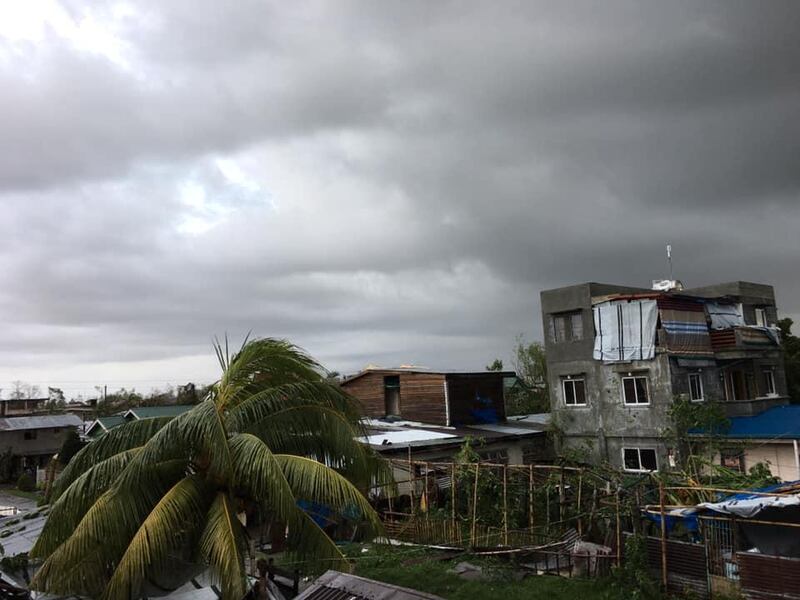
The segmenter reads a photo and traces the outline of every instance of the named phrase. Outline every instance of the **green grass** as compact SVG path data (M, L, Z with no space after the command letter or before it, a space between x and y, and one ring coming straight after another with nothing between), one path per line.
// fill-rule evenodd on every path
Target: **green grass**
M520 581L513 581L513 565L505 561L463 556L445 560L434 560L440 553L405 547L393 548L370 546L366 553L362 553L360 546L347 548L347 554L354 559L356 575L438 595L449 600L516 600L540 598L546 600L613 600L631 597L630 593L614 587L606 580L571 579L549 575L541 576L529 575ZM449 571L461 560L480 566L490 574L487 581L468 581Z
M36 491L32 492L23 491L13 487L5 488L1 489L5 493L19 497L35 501L38 501L42 496L41 492Z

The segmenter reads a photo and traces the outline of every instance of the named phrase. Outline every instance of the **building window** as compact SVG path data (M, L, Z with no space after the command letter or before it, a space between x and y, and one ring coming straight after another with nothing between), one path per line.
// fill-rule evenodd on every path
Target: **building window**
M37 431L35 430L29 430L24 432L24 439L27 440L33 440L37 439Z
M750 399L755 397L754 381L755 382L753 371L738 370L729 370L725 372L724 379L726 398L729 401L733 401Z
M583 378L567 378L562 380L563 396L565 405L570 406L586 406L585 383Z
M754 309L755 321L755 326L766 327L768 326L767 316L766 313L766 309L762 307L758 307Z
M61 432L61 428L56 427L56 428L53 429L53 433L55 434L59 434Z
M625 471L636 471L640 472L657 471L657 465L656 452L654 449L642 448L623 448L623 463Z
M720 462L721 466L734 470L741 473L746 473L745 468L744 456L742 450L732 449L722 449L720 452Z
M574 312L555 314L551 316L550 328L552 341L558 343L568 341L575 341L583 339L583 321L581 311L574 311Z
M692 373L688 375L689 382L690 396L690 400L694 402L699 402L704 400L702 380L702 375L699 373Z
M648 384L646 376L627 376L622 378L623 388L623 394L624 404L629 405L645 405L649 404Z
M775 383L774 374L772 370L763 370L764 384L764 388L767 396L772 396L776 395L776 390Z
M386 416L400 416L400 380L399 376L384 376L384 389L385 411Z
M506 449L494 449L490 450L485 450L477 453L481 461L497 464L508 464L508 454Z

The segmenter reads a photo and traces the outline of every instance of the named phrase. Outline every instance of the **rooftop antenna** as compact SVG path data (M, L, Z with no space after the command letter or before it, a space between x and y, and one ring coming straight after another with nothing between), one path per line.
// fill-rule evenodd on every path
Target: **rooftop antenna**
M672 248L671 244L666 244L666 252L667 258L669 265L669 280L671 281L673 280L673 276L672 253Z

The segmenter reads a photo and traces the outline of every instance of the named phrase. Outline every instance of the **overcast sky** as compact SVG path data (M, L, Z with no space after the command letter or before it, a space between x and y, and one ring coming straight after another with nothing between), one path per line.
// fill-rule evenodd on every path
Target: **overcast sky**
M667 274L664 245L673 244L675 274L689 286L739 279L775 284L780 311L800 321L800 3L789 2L373 2L156 1L92 2L0 2L0 327L0 385L6 394L13 379L63 387L69 396L101 384L142 388L216 378L211 342L213 334L283 336L306 348L329 368L350 373L369 363L481 369L497 355L507 359L517 333L540 339L539 291L591 279L640 286Z

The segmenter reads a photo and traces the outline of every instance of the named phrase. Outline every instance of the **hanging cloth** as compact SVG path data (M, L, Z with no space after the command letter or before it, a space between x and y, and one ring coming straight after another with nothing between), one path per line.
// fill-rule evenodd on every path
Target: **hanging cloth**
M593 313L595 330L594 359L606 362L625 362L635 360L653 360L655 353L655 341L658 312L656 300L646 299L647 300L615 301L603 302L593 307Z

